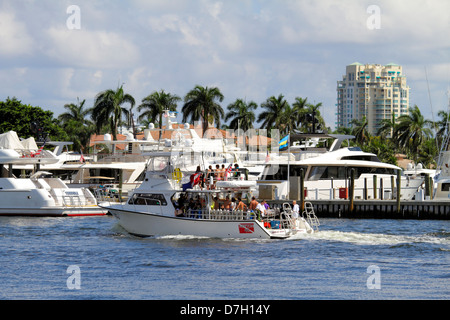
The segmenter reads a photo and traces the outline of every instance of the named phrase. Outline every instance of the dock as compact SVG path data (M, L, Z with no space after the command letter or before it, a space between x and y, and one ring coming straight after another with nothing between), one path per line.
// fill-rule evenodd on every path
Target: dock
M352 204L349 200L342 199L328 200L310 200L306 199L304 200L313 203L315 213L318 218L338 218L361 219L397 219L450 220L450 201L423 200L425 201L407 200L401 201L399 205L396 200L353 200ZM290 203L292 206L292 200L269 200L268 202L271 207L274 206L281 207L283 203ZM297 201L299 205L302 203Z

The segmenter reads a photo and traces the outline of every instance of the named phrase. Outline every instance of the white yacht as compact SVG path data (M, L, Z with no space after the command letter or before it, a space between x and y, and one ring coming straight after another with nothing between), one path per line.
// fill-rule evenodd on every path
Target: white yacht
M252 188L256 186L256 181L241 180L233 181L217 181L214 189L202 188L197 185L192 186L192 179L189 183L189 176L183 178L177 173L184 172L183 168L175 168L177 161L174 157L174 152L168 153L153 153L150 157L144 181L138 188L133 191L126 203L117 204L101 205L117 218L119 223L128 233L139 236L186 235L225 238L261 238L265 239L278 238L282 239L290 237L298 233L312 233L318 224L313 212L307 212L305 217L295 217L289 212L283 212L268 211L264 217L258 216L257 212L251 213L237 208L231 211L226 202L234 195L248 198Z
M323 200L338 199L347 199L349 195L350 179L352 170L354 170L354 177L355 181L354 194L355 199L393 199L396 195L396 184L397 172L402 169L394 165L381 162L375 154L364 152L358 147L339 148L342 141L350 138L353 136L323 135L323 138L332 138L336 139L330 149L318 148L308 149L300 148L300 152L296 154L288 152L290 156L267 163L261 179L258 181L259 189L259 197L269 199L298 199L301 171L304 177L305 199L319 199ZM413 199L422 183L424 179L410 179L401 175L401 199L408 200Z
M101 215L107 214L107 210L100 208L93 194L87 189L83 188L71 189L59 179L50 177L48 172L38 171L38 167L42 165L55 163L59 160L53 156L46 150L31 151L22 145L15 132L9 132L0 137L2 144L0 148L0 215L54 216L78 216ZM34 165L37 170L30 178L16 178L13 173L13 169L15 165Z

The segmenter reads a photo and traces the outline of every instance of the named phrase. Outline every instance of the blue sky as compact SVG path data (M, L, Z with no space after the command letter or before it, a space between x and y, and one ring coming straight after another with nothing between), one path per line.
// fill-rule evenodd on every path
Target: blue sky
M182 97L196 85L219 87L225 97L223 108L239 98L262 103L270 96L283 94L291 104L297 96L307 97L309 101L323 104L322 112L328 126L335 127L336 82L341 79L347 65L354 62L383 64L396 63L402 66L411 90L411 105L417 104L428 119L437 118L437 112L447 108L447 92L450 82L450 0L398 0L394 1L318 0L314 1L290 0L236 0L220 1L198 0L63 1L49 0L1 0L0 8L0 100L15 96L23 102L53 111L56 116L63 112L65 103L76 103L78 98L87 100L87 105L91 107L96 93L123 84L125 91L133 95L138 104L148 94L161 89ZM68 29L67 22L74 13L66 10L71 4L79 7L80 29ZM379 29L368 29L367 22L373 13L366 10L374 4L380 9Z

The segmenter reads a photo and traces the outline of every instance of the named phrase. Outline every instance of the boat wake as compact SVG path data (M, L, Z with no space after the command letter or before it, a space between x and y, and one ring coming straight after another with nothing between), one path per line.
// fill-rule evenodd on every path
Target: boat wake
M299 234L289 239L290 240L311 240L343 242L358 245L379 245L396 246L404 244L416 244L421 243L442 245L447 246L447 249L450 248L450 237L447 232L441 233L431 233L420 235L397 235L377 233L344 232L340 231L326 230L311 234Z
M287 239L283 240L243 239L237 238L224 238L219 241L256 242L297 241L301 240L314 241L339 242L357 245L374 245L396 246L416 244L430 244L439 245L443 251L450 251L450 232L432 232L420 235L401 235L376 233L349 232L330 230L320 230L312 234L299 233ZM146 238L145 239L186 241L193 240L219 240L218 238L214 238L190 235L168 235L164 236L155 236ZM112 229L122 236L136 237L129 234L118 224Z

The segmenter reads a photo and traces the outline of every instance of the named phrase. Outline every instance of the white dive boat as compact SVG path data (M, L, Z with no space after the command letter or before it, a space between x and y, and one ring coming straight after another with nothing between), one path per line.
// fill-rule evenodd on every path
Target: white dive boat
M47 172L38 171L29 178L16 178L12 172L14 165L33 164L37 166L44 164L56 163L58 160L42 150L36 153L24 152L18 149L0 149L0 215L52 216L76 216L103 215L107 214L107 210L99 207L95 198L89 190L84 188L75 189L69 188L60 179L47 177ZM21 141L17 139L18 144Z
M126 202L119 204L101 205L116 217L119 223L128 233L139 236L186 235L225 238L261 238L265 239L278 238L283 239L299 233L314 233L313 227L318 224L313 212L305 212L306 217L294 218L290 212L282 212L271 209L266 216L260 219L255 215L242 210L235 210L211 208L212 203L216 206L224 205L228 207L227 203L223 202L226 196L249 194L252 188L256 186L256 181L218 181L213 190L200 189L198 185L188 189L189 183L183 185L182 170L174 169L173 152L169 153L154 153L150 156L144 181L138 188L133 191ZM316 222L312 227L308 220Z
M364 152L358 147L339 148L335 145L327 151L316 150L312 152L304 150L298 155L289 154L289 158L275 160L268 162L261 178L258 182L259 190L259 197L267 199L274 197L280 199L298 199L300 194L299 185L301 170L303 170L304 177L305 199L316 200L326 200L344 198L348 198L351 172L354 168L355 178L354 199L393 199L396 195L396 184L397 172L402 169L394 165L381 162L375 154ZM411 179L401 175L401 199L406 200L413 199L424 179Z

